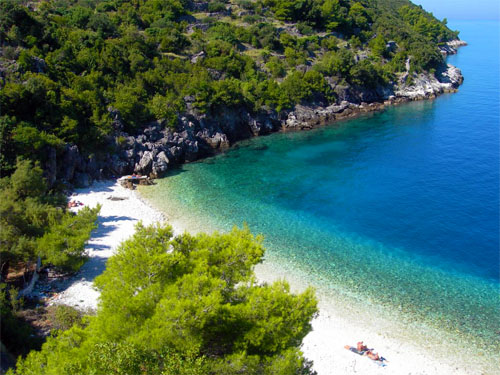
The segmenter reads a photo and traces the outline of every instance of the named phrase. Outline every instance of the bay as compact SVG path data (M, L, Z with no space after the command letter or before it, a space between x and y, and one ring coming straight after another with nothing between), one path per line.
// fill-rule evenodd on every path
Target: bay
M470 43L447 61L462 70L465 80L458 93L442 95L435 100L409 103L377 113L306 132L282 133L243 142L226 153L200 162L184 165L154 186L142 189L141 193L183 227L193 230L228 230L233 226L247 224L253 233L262 233L265 238L267 268L300 276L307 284L315 286L322 296L341 296L346 304L355 303L372 314L395 313L397 319L415 327L431 327L437 338L445 334L474 354L499 356L500 303L499 250L499 26L498 21L455 21L450 26L461 31L461 38Z

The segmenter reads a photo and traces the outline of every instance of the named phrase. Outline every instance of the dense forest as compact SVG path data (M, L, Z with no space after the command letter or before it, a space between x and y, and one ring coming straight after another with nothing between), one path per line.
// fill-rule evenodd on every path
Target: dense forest
M49 265L61 272L75 272L86 260L84 245L95 225L99 209L82 209L77 215L67 210L65 195L77 171L96 170L117 155L132 162L112 173L132 170L146 152L146 145L137 153L133 137L151 137L153 132L170 132L168 140L195 145L196 137L185 131L188 115L201 121L230 111L278 117L299 105L326 106L342 102L338 87L375 90L393 85L404 74L408 81L419 74L433 76L444 64L439 48L459 35L426 11L406 0L61 0L39 1L0 0L0 225L2 350L24 355L41 344L32 342L33 332L18 315L26 285L33 284L41 268ZM18 363L17 374L116 374L239 373L306 374L312 371L298 349L317 310L313 291L293 296L286 283L256 285L252 269L263 257L262 245L245 230L236 230L226 235L173 237L169 227L140 227L135 237L123 244L98 282L103 298L96 316L82 318L75 312L59 310L60 330L44 344L42 352L33 352ZM177 155L179 147L153 154L165 161L190 158ZM230 143L217 133L217 145ZM100 172L94 178L111 176ZM133 147L125 152L122 145Z

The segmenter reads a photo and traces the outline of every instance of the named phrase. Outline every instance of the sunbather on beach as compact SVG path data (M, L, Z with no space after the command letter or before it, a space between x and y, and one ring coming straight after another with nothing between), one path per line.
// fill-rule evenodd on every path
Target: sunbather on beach
M374 353L373 351L369 350L363 354L367 355L370 359L377 361L382 359L380 357L378 354L379 353Z
M363 344L363 341L361 341L357 343L357 349L360 353L361 352L368 350L367 346Z

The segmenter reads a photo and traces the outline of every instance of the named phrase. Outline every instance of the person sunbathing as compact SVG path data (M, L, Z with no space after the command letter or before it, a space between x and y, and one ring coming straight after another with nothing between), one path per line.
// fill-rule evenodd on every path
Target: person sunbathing
M357 349L360 353L361 352L368 350L367 346L363 344L363 341L361 341L357 343Z
M369 350L363 354L367 355L370 359L371 359L375 361L377 361L381 360L380 355L379 357L378 353L374 353L373 351Z

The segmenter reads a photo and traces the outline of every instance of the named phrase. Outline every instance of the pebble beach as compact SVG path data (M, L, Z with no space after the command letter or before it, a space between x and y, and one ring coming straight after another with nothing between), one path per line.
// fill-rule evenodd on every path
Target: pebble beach
M312 323L313 329L304 339L302 349L306 358L314 361L314 368L319 375L344 374L444 375L480 374L481 372L462 364L455 364L453 360L445 363L426 351L410 342L404 342L388 336L383 331L383 325L380 330L373 330L373 325L362 322L353 322L338 309L322 301L320 295L320 314ZM92 234L86 248L90 259L75 276L68 281L65 290L51 299L50 303L65 304L84 310L94 310L98 307L99 293L93 286L93 279L104 270L106 260L112 255L120 243L134 234L134 225L140 221L146 225L158 222L168 222L168 213L162 213L151 206L134 191L126 189L111 181L97 182L89 188L76 190L70 199L82 202L84 206L94 207L98 204L102 205L98 220L98 227ZM345 345L354 345L361 340L376 352L388 360L385 366L344 349ZM266 282L281 278L289 279L288 275L280 274L271 264L265 264L257 268L256 272L259 279ZM299 290L305 287L292 278L291 285L293 290ZM181 233L184 229L178 226L173 228L175 234ZM71 209L76 210L81 209L77 207Z

